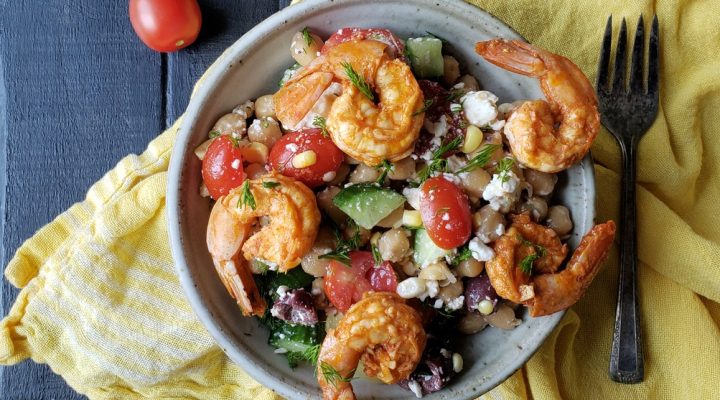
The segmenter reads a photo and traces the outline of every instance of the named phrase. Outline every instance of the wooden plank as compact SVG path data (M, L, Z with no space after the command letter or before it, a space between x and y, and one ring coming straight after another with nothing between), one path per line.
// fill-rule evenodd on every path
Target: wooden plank
M3 130L5 165L0 193L4 194L2 256L4 265L17 247L37 229L75 202L82 200L88 187L128 153L142 151L148 142L164 127L161 76L161 57L143 46L135 36L129 23L126 2L104 2L101 6L96 0L0 2L1 60L5 67L1 82L6 94L6 105L0 110L6 119ZM76 393L46 366L29 361L2 370L0 392L5 399L80 399L85 397ZM3 280L2 301L4 315L16 296L16 290Z
M168 100L167 121L169 125L183 113L187 106L192 89L196 81L202 74L223 51L237 40L247 31L289 3L289 0L270 1L264 0L245 0L241 3L227 0L209 0L201 3L201 8L203 15L203 27L197 42L180 52L168 54Z

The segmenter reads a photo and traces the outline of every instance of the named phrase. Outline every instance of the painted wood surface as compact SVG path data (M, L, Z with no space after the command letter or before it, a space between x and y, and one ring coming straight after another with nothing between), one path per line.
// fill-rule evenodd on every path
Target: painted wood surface
M141 152L149 141L173 122L185 109L194 82L222 51L253 26L290 2L285 0L200 0L203 17L203 27L198 41L183 51L167 55L155 53L143 46L132 30L128 18L127 1L102 0L16 0L0 0L0 149L0 234L2 241L0 258L4 266L20 244L70 205L83 199L87 189L126 154ZM15 366L0 368L0 399L83 399L45 365L27 361ZM7 313L18 291L3 279L0 291L3 315Z

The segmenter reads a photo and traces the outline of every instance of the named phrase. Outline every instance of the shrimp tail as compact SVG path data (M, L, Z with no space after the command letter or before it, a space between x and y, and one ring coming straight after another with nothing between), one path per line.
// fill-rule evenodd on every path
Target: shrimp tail
M566 269L559 273L540 275L535 277L534 281L535 297L526 303L530 308L530 315L534 317L548 315L570 307L580 299L600 269L602 262L606 259L613 242L616 230L616 225L612 220L594 227L583 238L568 263Z
M544 74L546 69L539 49L522 41L501 39L495 39L476 43L475 51L488 61L504 69L523 75L536 77Z
M243 265L238 268L236 263L245 263L247 262L239 257L238 260L215 263L216 270L228 292L236 299L238 305L244 316L263 316L268 305L259 292L251 272L247 266Z

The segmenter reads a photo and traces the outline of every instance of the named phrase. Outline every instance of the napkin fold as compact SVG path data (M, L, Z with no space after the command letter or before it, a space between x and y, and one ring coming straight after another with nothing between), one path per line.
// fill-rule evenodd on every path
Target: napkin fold
M469 1L499 17L533 43L571 58L594 80L601 36L608 13L634 21L643 12L647 22L654 13L659 14L661 33L661 99L658 119L640 143L638 166L639 288L646 368L645 382L633 386L610 382L607 373L616 297L617 253L615 249L583 299L569 311L545 343L523 368L483 398L494 399L557 398L662 398L707 399L717 397L720 374L720 215L717 210L720 199L720 69L720 26L711 16L720 14L720 3L711 0L662 2L529 1ZM186 300L174 272L166 228L165 203L166 172L179 121L150 143L144 154L128 156L90 188L85 200L77 203L25 242L5 269L5 277L21 291L9 313L0 323L0 364L11 365L29 358L47 364L76 390L94 399L135 398L212 398L269 399L280 398L231 363L195 317ZM618 219L620 153L612 137L606 132L600 134L592 149L597 166L598 220Z

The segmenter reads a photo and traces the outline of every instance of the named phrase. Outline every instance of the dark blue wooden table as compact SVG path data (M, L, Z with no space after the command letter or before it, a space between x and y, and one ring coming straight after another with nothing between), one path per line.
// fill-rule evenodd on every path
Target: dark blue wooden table
M290 0L199 0L203 16L203 28L196 43L178 53L160 54L147 49L135 35L128 19L127 0L0 0L0 160L0 235L2 239L2 265L6 264L20 244L70 205L83 199L88 187L127 154L141 152L149 141L171 124L185 109L194 82L222 51L253 26L288 4ZM27 361L15 366L0 368L0 399L83 399L46 366ZM4 280L0 289L3 316L7 313L18 291Z

